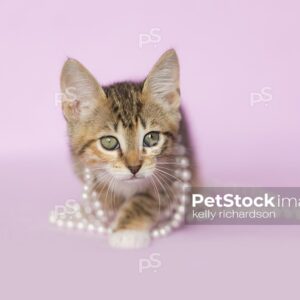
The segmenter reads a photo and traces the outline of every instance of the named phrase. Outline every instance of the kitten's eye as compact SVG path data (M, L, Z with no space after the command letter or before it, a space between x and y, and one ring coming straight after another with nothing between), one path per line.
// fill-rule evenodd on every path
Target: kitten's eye
M116 150L118 147L119 149L119 143L117 139L115 137L111 136L106 136L101 138L100 139L101 145L107 150L111 150L109 151Z
M159 132L153 132L155 131L151 132L145 135L144 138L143 143L145 147L152 147L158 144L159 140Z

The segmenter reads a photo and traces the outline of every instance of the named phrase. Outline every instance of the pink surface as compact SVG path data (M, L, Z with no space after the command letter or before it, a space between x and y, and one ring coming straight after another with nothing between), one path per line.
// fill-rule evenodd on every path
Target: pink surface
M70 198L79 199L80 185L73 175L69 164L65 125L59 107L55 103L59 89L58 81L60 69L67 56L77 58L88 67L103 84L118 80L143 78L163 51L171 47L177 50L181 63L183 104L188 115L201 174L205 182L223 185L298 186L300 181L300 121L299 72L300 68L299 13L300 7L298 1L184 1L152 1L148 3L139 1L84 1L24 1L2 1L0 5L1 62L0 71L1 92L0 127L2 141L0 149L0 177L2 197L0 215L0 299L50 299L115 298L124 297L150 299L162 295L169 298L257 299L293 299L298 297L297 281L300 244L298 227L215 227L195 226L184 229L168 238L157 241L149 249L130 252L110 250L104 240L74 233L60 232L47 224L48 211ZM162 267L155 272L151 269L139 274L139 259L147 257L152 253L160 253ZM251 93L259 93L265 88L270 88L271 100L250 105ZM139 37L159 28L160 41L139 46Z

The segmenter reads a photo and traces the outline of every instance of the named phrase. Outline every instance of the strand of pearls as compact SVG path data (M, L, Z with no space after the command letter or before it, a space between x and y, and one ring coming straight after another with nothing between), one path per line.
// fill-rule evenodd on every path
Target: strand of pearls
M99 200L100 195L96 192L92 190L92 184L93 178L90 169L87 167L84 171L84 179L85 183L83 187L82 200L81 204L74 202L68 203L64 206L60 206L51 211L49 218L50 223L55 224L59 227L82 230L102 234L100 235L110 234L111 230L111 225L114 215L113 211L108 211L103 209ZM151 232L151 236L155 238L168 235L175 229L181 226L184 220L186 207L187 202L189 198L187 194L190 186L190 182L192 175L190 169L190 162L186 155L186 149L183 145L179 144L176 149L177 156L175 166L174 176L179 179L174 181L172 187L175 198L172 206L169 210L165 211L165 217Z

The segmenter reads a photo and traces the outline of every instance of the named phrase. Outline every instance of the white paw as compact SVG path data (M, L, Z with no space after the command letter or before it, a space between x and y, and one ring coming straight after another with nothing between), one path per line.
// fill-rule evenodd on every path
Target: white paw
M149 245L150 241L150 236L149 232L145 231L131 230L119 230L121 231L113 232L109 237L109 243L112 247L119 248L131 249L134 248L141 248L146 247Z

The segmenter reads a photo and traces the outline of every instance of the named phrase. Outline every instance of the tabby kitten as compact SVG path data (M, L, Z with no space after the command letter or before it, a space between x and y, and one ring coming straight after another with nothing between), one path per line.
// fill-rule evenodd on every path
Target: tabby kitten
M89 167L92 171L95 190L101 194L101 201L105 209L113 209L117 210L112 233L109 237L110 246L125 248L134 248L147 246L150 240L150 230L162 218L164 210L171 204L173 195L171 186L176 177L173 171L175 160L174 150L179 131L181 116L180 111L179 68L178 59L175 51L171 49L163 54L143 82L121 82L101 87L91 73L80 63L74 59L68 59L63 66L61 77L61 87L64 97L62 105L63 112L68 125L69 142L76 172L82 180L85 167Z

